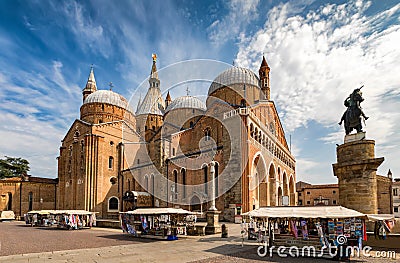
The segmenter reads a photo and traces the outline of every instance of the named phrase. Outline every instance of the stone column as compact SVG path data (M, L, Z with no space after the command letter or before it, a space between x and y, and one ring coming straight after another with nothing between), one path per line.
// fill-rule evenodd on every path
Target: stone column
M211 206L207 212L207 224L205 230L205 234L214 234L221 233L221 227L219 224L219 215L221 212L216 210L215 203L215 182L214 178L215 172L215 163L213 160L210 164L210 172L212 183L211 195L212 201Z
M208 209L211 211L215 211L217 210L215 202L215 169L215 162L213 161L211 161L210 166L210 175L212 184L211 191L211 196L212 200L211 207Z
M333 165L334 176L338 177L339 193L339 205L364 213L369 214L378 214L378 208L377 177L376 172L378 168L384 160L384 158L375 158L374 148L375 144L375 140L365 140L365 132L345 136L345 143L337 147L337 163Z

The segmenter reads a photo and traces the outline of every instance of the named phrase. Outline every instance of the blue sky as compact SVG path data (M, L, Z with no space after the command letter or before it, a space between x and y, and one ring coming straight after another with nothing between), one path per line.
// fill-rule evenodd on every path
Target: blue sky
M79 108L82 102L81 91L86 82L91 64L94 65L97 84L100 89L107 89L109 82L113 82L115 90L129 99L139 84L147 77L150 70L152 53L157 53L159 68L187 59L211 59L250 68L256 72L264 52L271 69L271 96L278 107L288 140L291 134L292 148L297 160L297 179L314 183L336 183L331 164L335 162L335 144L343 141L343 129L336 124L344 110L343 101L354 88L365 84L363 110L371 117L367 122L367 137L376 140L376 155L386 157L379 173L385 175L390 167L395 177L400 171L399 155L400 105L400 48L400 4L396 1L237 1L18 1L0 1L0 155L24 157L31 162L31 174L35 176L56 177L58 148L61 140L74 120L79 117Z

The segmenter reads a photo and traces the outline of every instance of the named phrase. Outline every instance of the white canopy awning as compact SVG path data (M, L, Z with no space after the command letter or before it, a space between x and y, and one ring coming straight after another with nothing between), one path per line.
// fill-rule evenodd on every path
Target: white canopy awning
M391 220L395 219L395 216L392 214L368 214L367 216L370 221L378 221Z
M51 214L60 214L77 215L89 215L94 214L99 212L91 212L84 210L54 210L49 213Z
M44 215L49 214L55 211L56 210L33 210L26 213L29 214L35 214Z
M241 214L244 215L262 218L339 218L362 217L366 217L366 215L355 210L350 209L340 206L314 206L310 207L264 207Z
M179 208L140 208L132 211L124 212L124 213L136 215L152 215L171 214L195 214L193 212Z

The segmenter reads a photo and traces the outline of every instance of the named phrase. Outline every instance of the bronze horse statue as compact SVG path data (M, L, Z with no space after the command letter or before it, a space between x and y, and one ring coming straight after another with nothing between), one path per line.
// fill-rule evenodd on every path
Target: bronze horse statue
M361 87L354 90L352 94L344 101L344 105L348 108L347 109L344 113L339 123L340 126L344 121L346 135L350 134L350 132L354 129L356 129L357 133L362 131L361 115L365 120L369 119L365 115L360 105L364 100L362 96L361 88L364 86L361 86Z

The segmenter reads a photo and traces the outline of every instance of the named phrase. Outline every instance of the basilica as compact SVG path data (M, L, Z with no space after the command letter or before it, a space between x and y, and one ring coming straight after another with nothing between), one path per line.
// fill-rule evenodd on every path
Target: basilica
M83 91L83 101L80 111L80 118L75 121L62 141L58 163L59 186L57 196L58 209L82 209L98 212L100 218L117 218L118 212L143 207L181 207L202 214L210 208L213 198L220 213L220 220L234 221L242 213L264 206L296 205L296 189L295 158L291 153L274 103L270 97L270 68L264 56L257 74L246 68L233 66L222 72L216 72L205 101L189 94L174 98L173 90L163 86L157 68L157 60L154 55L146 95L134 107L122 96L111 90L101 90L97 88L93 68ZM168 92L163 99L162 89Z

